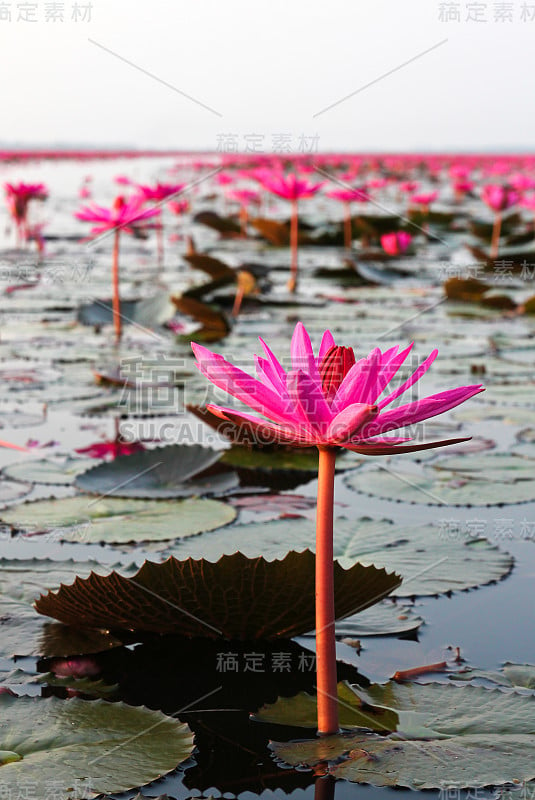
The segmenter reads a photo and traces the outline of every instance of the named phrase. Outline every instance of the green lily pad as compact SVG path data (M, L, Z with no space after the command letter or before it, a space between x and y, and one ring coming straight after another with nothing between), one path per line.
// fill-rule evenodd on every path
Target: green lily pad
M18 481L12 481L4 479L0 479L0 503L10 502L24 496L30 492L32 488L30 484L26 484Z
M35 461L21 462L4 467L2 471L5 476L13 480L50 485L69 485L73 483L77 475L96 465L94 459L74 458L68 457L61 460L48 460L44 459Z
M509 573L514 559L483 539L466 540L459 537L444 536L440 528L429 524L410 527L400 527L390 521L362 518L355 521L337 518L334 527L334 556L345 568L357 561L364 564L373 564L396 572L404 577L403 584L394 591L395 596L425 596L469 589L499 580ZM315 535L315 522L307 519L285 519L260 523L232 526L223 530L176 543L165 551L179 558L194 557L216 558L225 553L231 553L238 549L251 557L263 555L267 558L281 558L287 551L289 541L297 549L308 547L314 549Z
M423 618L417 615L409 608L388 601L384 601L365 610L337 622L335 628L337 637L394 636L416 632L424 622Z
M78 575L89 575L91 571L106 572L110 568L93 561L54 561L50 559L0 559L0 656L20 655L65 656L98 652L122 645L121 641L107 631L91 630L80 630L79 626L70 627L45 620L33 609L33 601L45 590L73 580ZM135 571L132 567L124 569Z
M215 464L220 458L220 453L198 445L186 446L180 444L166 447L141 451L125 456L120 456L111 462L100 464L78 476L75 481L76 486L86 492L103 496L134 498L171 498L224 492L237 485L237 475L230 473L194 478Z
M1 521L10 525L16 530L31 534L50 534L58 541L81 542L102 542L114 544L147 541L156 542L191 536L206 531L210 531L228 524L234 520L237 512L232 506L212 499L189 498L175 501L135 500L108 497L91 500L86 495L67 498L40 500L9 508L1 513Z
M500 686L511 688L523 688L531 690L535 690L535 665L506 662L501 670L498 672L468 668L449 677L455 681L459 680L464 681L480 680L489 681Z
M353 686L354 699L347 697L348 685L338 685L344 718L354 707L360 714L365 703L367 720L352 726L366 728L392 734L386 737L373 734L334 735L306 742L272 743L275 756L288 764L313 766L321 762L332 762L328 772L337 778L380 786L406 786L415 789L429 789L452 785L473 788L535 779L535 697L470 686L457 687L438 683L418 684L399 684L391 682L384 685L373 685L366 690ZM264 721L288 723L288 702L294 705L295 723L314 728L316 717L316 698L302 694L289 700L281 698L273 705L260 710L256 718ZM387 713L397 715L397 725L391 728Z
M65 800L91 797L106 792L122 792L148 783L172 771L192 754L193 737L188 726L158 711L100 700L86 701L75 698L70 699L17 697L0 695L1 724L0 747L12 756L1 761L3 792L18 792L23 783L30 783L37 796L49 796L52 788L54 799Z
M379 465L367 470L354 472L345 479L348 486L356 491L392 500L430 505L449 506L483 506L506 505L527 502L535 499L535 461L518 456L499 453L485 453L477 455L465 455L440 458L430 464L394 466L390 461L388 467Z
M267 561L263 558L248 559L240 553L221 557L218 562L169 559L160 565L147 561L131 579L114 572L106 576L93 573L86 579L77 578L71 586L62 585L59 590L40 597L35 606L38 612L68 624L100 629L131 630L214 638L220 636L241 640L287 638L310 631L315 625L315 556L308 550L301 553L290 552L281 560ZM346 571L335 561L335 605L337 617L343 617L378 602L400 584L399 577L384 570L355 564Z

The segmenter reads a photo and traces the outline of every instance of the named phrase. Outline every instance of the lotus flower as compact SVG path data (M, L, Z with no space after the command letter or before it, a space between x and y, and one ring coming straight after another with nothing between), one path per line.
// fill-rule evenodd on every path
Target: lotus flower
M502 219L502 212L515 205L520 201L521 197L518 191L510 187L499 184L487 184L483 189L481 193L481 197L488 207L495 211L495 216L492 234L490 258L495 260L498 256Z
M201 345L192 344L199 370L213 383L267 418L266 419L233 409L210 405L208 409L222 418L248 427L273 441L301 447L340 447L364 454L381 455L425 449L463 441L458 439L421 444L406 445L407 437L387 437L382 434L425 420L450 409L483 390L480 384L450 390L394 408L387 408L425 374L439 353L435 349L404 383L381 400L381 395L409 355L412 345L400 352L397 346L382 352L377 347L367 356L356 361L352 348L337 346L329 330L324 333L318 356L314 356L309 336L302 323L297 323L291 342L291 370L287 373L265 342L260 338L265 357L256 357L257 380Z
M257 380L201 345L192 344L199 370L212 382L267 418L212 405L207 406L215 414L273 441L304 447L316 445L319 451L318 494L316 532L316 633L318 728L321 733L337 733L338 715L334 614L333 560L333 522L335 459L339 447L370 455L381 455L420 450L463 441L459 439L407 445L408 438L384 436L390 431L405 427L445 412L483 390L480 384L447 390L423 399L392 408L392 403L423 376L438 355L435 349L406 381L381 399L383 393L409 355L412 345L401 351L395 346L383 352L376 347L367 357L357 360L351 347L337 346L330 331L325 331L317 358L314 354L309 336L302 323L297 323L291 342L291 370L286 372L267 344L260 339L265 356L256 358Z
M438 192L434 191L436 192L424 193L416 195L412 195L410 199L411 203L414 203L421 206L426 210L428 210L430 205L436 200L438 196Z
M518 191L507 186L496 184L487 184L483 189L481 193L481 198L489 208L496 212L501 212L517 204L520 200L520 195Z
M263 173L258 178L264 187L269 191L291 202L292 208L290 238L291 256L291 275L288 285L289 291L293 292L297 289L298 269L298 201L315 195L324 183L313 184L304 179L300 180L295 174L271 173L267 174Z
M9 212L16 226L19 243L26 240L28 232L27 222L28 208L30 201L35 200L45 201L48 196L48 191L44 183L28 184L21 182L17 184L7 183L4 185Z
M397 256L405 252L411 244L412 236L408 233L404 231L400 231L382 235L380 240L383 248L386 253L392 256Z
M158 215L159 209L152 209L142 210L139 198L134 198L127 201L122 197L118 196L110 209L92 204L75 213L76 218L86 221L99 223L91 229L91 234L95 236L108 231L114 231L114 242L112 262L112 299L114 328L117 342L120 340L122 332L119 289L119 238L121 230L130 233L134 233L137 223Z

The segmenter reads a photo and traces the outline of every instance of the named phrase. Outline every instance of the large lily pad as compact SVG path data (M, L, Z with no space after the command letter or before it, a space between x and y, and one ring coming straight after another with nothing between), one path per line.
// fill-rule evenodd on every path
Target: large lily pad
M535 665L506 662L499 672L468 668L449 677L456 681L487 681L500 686L510 688L535 690Z
M103 542L116 544L146 541L163 541L190 536L226 525L235 519L236 511L232 506L212 499L188 498L183 500L167 501L126 499L107 497L91 500L86 495L66 498L35 501L10 508L1 513L1 521L26 534L52 534L56 540L75 542Z
M86 579L77 578L73 584L42 596L35 604L37 611L66 623L88 627L168 633L214 638L220 636L241 640L287 638L310 631L315 625L315 556L308 550L301 553L290 552L281 560L267 561L263 558L248 559L240 553L222 557L217 562L169 559L161 565L147 561L131 579L114 572L106 576L93 573ZM337 617L343 617L377 603L400 584L399 577L382 569L356 564L346 571L335 561L335 605Z
M50 559L35 559L30 557L18 559L0 559L0 656L23 655L27 656L36 655L64 656L102 651L121 645L121 641L107 631L91 630L80 630L79 626L70 627L44 620L33 608L33 601L46 589L59 587L62 583L72 581L76 575L87 575L93 570L106 573L109 569L95 561L54 561Z
M146 784L172 771L192 754L193 738L188 726L158 711L99 700L89 702L75 698L65 701L53 697L45 698L13 697L3 694L0 698L1 719L0 736L0 766L3 792L17 793L23 784L30 784L38 797L53 796L57 800L87 798L106 792L120 792Z
M411 633L417 631L424 621L421 617L417 615L409 608L388 601L384 601L359 613L338 621L335 627L337 636L344 637L356 637L398 635Z
M335 762L328 770L335 777L378 786L406 786L417 789L439 788L443 786L477 787L535 778L535 698L472 686L457 687L443 684L399 684L391 682L384 685L373 685L366 690L354 687L354 698L347 697L349 686L339 686L344 726L352 710L365 719L351 725L392 734L388 737L371 734L335 735L307 742L274 743L273 748L277 757L292 765L306 764L312 766L324 761ZM281 697L274 706L264 708L257 715L257 719L288 724L289 713L288 704L292 704L296 723L314 728L316 717L316 699L303 694L289 700Z
M387 467L379 465L368 470L356 471L346 478L347 485L357 491L393 500L439 506L483 506L506 505L525 502L535 499L535 461L517 456L500 453L489 453L480 455L460 456L439 459L431 464L413 465L390 463Z
M125 456L120 456L111 462L98 465L78 476L75 482L76 486L86 492L103 496L134 498L165 498L182 497L197 494L213 494L233 488L237 483L237 478L233 473L207 476L195 479L197 475L215 464L220 458L220 453L198 445L187 446L175 445L167 447L141 451Z
M357 561L364 564L373 564L396 572L404 577L404 582L393 594L404 597L431 595L468 589L499 580L510 572L514 559L483 539L462 540L458 537L443 536L439 527L431 525L398 526L387 520L374 520L363 518L357 520L335 519L334 556L345 568ZM286 519L261 523L232 526L221 531L208 534L200 539L191 539L174 544L167 552L181 558L190 556L216 558L224 553L231 553L238 549L251 557L262 554L268 558L282 557L287 550L289 541L296 549L315 546L315 524L312 520L298 519Z

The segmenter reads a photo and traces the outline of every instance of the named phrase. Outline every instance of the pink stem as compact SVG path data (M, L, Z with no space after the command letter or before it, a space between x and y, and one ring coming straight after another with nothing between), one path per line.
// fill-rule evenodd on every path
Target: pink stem
M338 712L336 654L334 591L333 527L334 485L336 449L319 447L318 490L316 532L316 650L318 730L321 734L330 734L337 733L339 729Z
M352 230L351 211L350 204L346 202L345 207L344 234L344 238L345 246L346 250L351 251L352 237Z
M119 243L120 229L116 227L114 238L113 256L112 265L112 298L113 320L117 344L120 341L122 333L121 313L120 308L119 279Z
M497 212L495 218L493 228L491 245L491 249L490 256L491 260L495 260L498 256L499 248L499 241L500 237L502 220L502 216L500 212Z
M298 271L298 201L293 199L292 204L291 224L290 235L291 259L291 275L288 286L290 292L295 292L297 287Z

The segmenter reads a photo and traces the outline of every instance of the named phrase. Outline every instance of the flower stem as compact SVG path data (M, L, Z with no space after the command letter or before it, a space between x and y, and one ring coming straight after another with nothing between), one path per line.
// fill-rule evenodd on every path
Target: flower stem
M499 248L499 241L500 237L502 220L502 216L500 212L498 212L495 217L492 234L491 249L490 256L491 260L495 260L498 256Z
M119 243L120 229L116 228L114 236L114 241L112 265L112 298L113 320L117 344L120 341L122 332L119 287Z
M337 733L339 729L338 714L336 656L334 593L333 544L333 514L336 449L319 447L318 491L316 533L316 648L318 731L322 734Z
M344 241L345 249L350 252L352 243L352 229L351 208L349 203L345 203L345 207L344 230Z
M291 292L295 292L297 287L298 273L298 204L297 200L293 200L292 205L290 233L291 261L291 272L290 279L288 283L288 290Z

